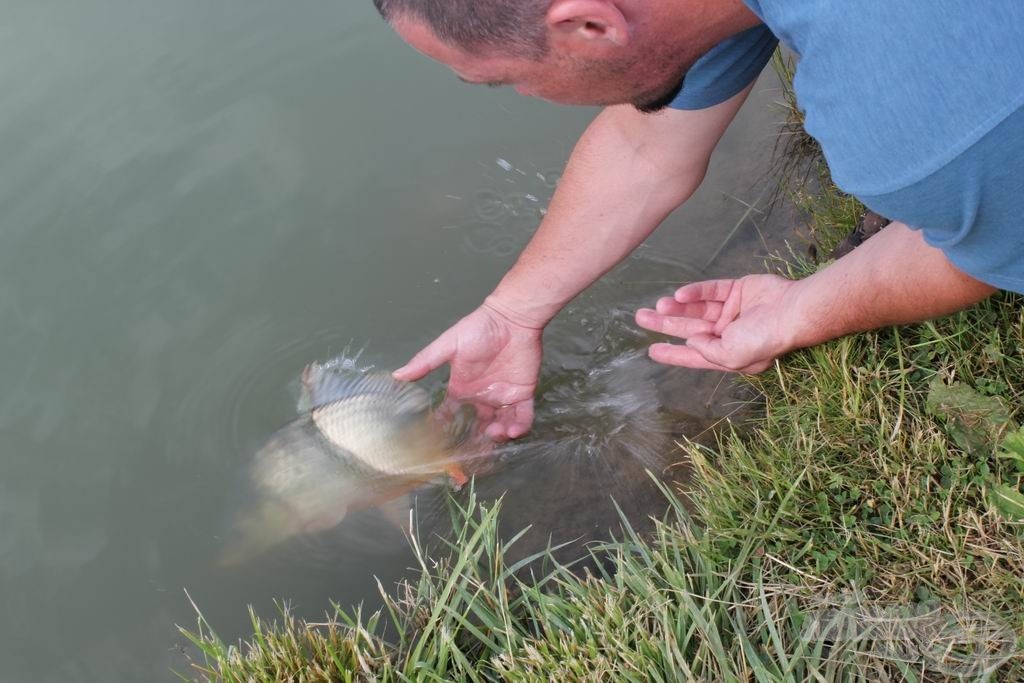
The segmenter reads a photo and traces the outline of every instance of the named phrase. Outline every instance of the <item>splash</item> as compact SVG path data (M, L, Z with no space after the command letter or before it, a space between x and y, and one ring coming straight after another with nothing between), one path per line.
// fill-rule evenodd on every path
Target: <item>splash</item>
M504 446L498 454L504 459L529 457L568 459L578 464L612 470L627 460L655 472L660 471L671 451L671 430L669 420L663 412L651 361L637 351L629 351L588 369L562 369L547 373L542 378L536 408L536 419L533 432L525 440Z
M372 371L378 366L365 362L362 358L366 349L366 345L356 348L353 342L349 342L339 354L325 361L313 363L308 367L321 371L336 372L340 374L351 373L359 373L364 374ZM307 412L311 409L311 399L300 376L291 382L291 391L298 396L296 409L299 414Z

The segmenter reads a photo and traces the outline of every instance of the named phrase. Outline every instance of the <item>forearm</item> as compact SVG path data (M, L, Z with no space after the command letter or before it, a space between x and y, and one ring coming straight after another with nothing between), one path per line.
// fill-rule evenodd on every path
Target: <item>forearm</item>
M696 168L689 177L667 176L642 157L621 129L614 110L606 110L594 122L577 144L543 222L534 237L489 299L505 312L513 311L532 326L543 326L569 301L624 258L648 236L672 210L684 202L700 183L702 176Z
M744 92L726 103L705 112L666 112L653 119L626 107L607 108L587 130L574 151L541 227L487 302L521 324L542 328L564 305L627 256L676 208L688 199L702 181L711 151L748 92Z
M794 284L790 293L795 319L790 322L794 337L787 346L794 348L812 346L843 335L880 327L928 320L962 309L992 294L995 289L959 271L945 257L941 251L925 243L920 232L894 222L846 256L815 274Z

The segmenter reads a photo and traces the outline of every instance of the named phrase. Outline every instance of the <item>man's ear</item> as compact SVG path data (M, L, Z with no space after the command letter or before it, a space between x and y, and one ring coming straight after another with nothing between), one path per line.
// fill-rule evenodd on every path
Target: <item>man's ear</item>
M615 0L554 0L548 10L546 20L554 40L569 42L581 47L600 48L611 46L624 47L629 43L629 23Z

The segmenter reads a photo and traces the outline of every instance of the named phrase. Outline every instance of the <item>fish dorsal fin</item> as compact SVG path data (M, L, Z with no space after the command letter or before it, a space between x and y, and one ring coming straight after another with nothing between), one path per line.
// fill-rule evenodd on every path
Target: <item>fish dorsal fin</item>
M378 372L341 371L312 364L305 369L302 376L311 411L336 402L360 396L381 395L392 397L396 414L419 414L429 409L429 396L422 388L412 383L400 382L387 374Z

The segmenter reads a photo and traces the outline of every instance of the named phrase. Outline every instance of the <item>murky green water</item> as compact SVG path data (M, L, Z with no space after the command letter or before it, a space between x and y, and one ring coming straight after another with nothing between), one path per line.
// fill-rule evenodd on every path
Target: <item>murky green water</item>
M228 490L255 447L295 414L294 380L306 362L329 357L351 342L368 347L376 363L394 367L489 293L536 225L571 146L594 112L560 107L466 85L403 46L376 17L369 2L237 0L173 2L6 0L0 34L0 592L0 681L165 681L181 662L175 625L195 622L184 588L227 639L244 634L247 603L272 615L272 598L287 598L301 615L317 617L333 598L345 604L372 598L374 573L389 585L410 562L401 534L373 519L340 533L337 545L277 553L232 571L215 568ZM488 496L508 491L508 525L536 524L538 536L598 537L615 522L609 494L639 518L656 502L636 460L604 457L594 443L566 440L565 425L586 415L564 410L586 368L607 363L647 340L631 326L631 311L677 281L756 267L765 249L750 220L725 239L763 189L762 176L772 144L771 82L764 80L719 151L705 187L626 266L581 299L548 333L551 399L541 405L537 433L517 458L506 457L478 486ZM651 376L667 434L698 434L733 408L717 374L662 372ZM761 224L768 241L781 230Z

